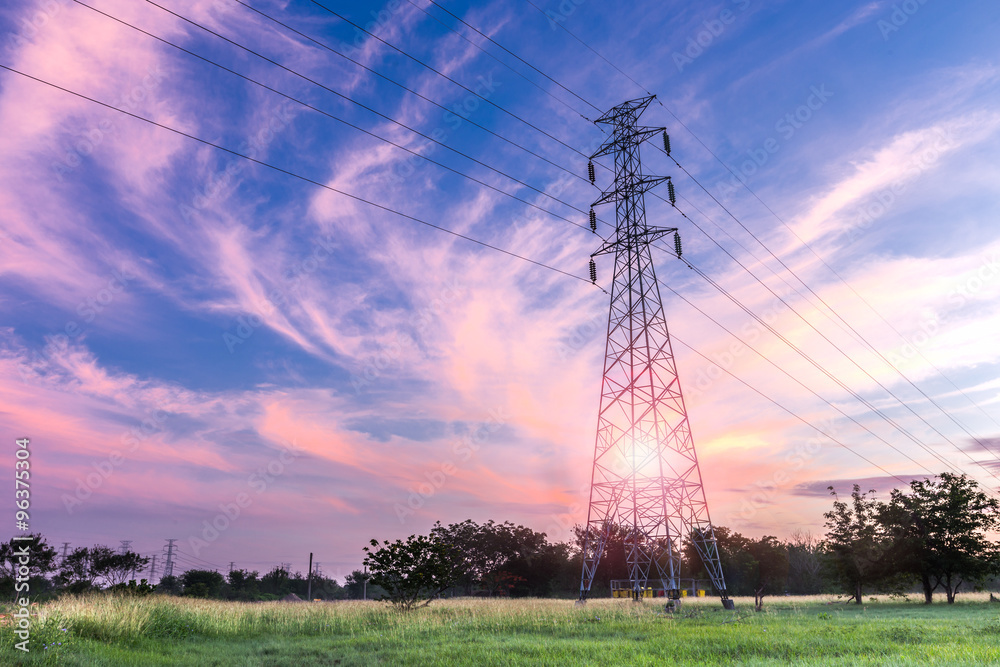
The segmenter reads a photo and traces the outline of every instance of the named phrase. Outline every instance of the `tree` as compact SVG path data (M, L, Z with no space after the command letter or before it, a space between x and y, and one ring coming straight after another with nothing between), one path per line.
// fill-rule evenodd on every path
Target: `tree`
M135 573L145 568L150 559L130 551L123 553L115 553L110 548L96 546L91 550L90 563L92 572L95 578L102 578L106 585L110 587L124 584L134 577Z
M389 600L403 609L410 610L419 600L425 600L421 606L428 606L430 601L455 584L460 573L460 559L454 547L443 539L439 533L432 532L430 536L410 535L405 542L398 539L394 542L371 540L371 548L365 546L366 555L364 561L370 574L370 581L384 588Z
M603 550L591 587L592 593L610 595L611 580L616 579L627 578L628 567L626 545L629 535L628 528L613 522L608 528ZM577 524L574 528L576 548L582 552L587 535L588 528ZM596 540L596 535L591 537Z
M783 588L788 576L789 568L788 553L786 545L780 543L775 536L766 536L750 542L748 552L754 560L754 587L755 611L763 611L763 601L765 594L773 594L778 592Z
M21 569L26 563L29 588L33 592L40 590L39 583L46 575L55 569L56 550L48 545L44 537L40 533L28 535L28 539L16 540L12 538L9 542L0 543L0 587L6 595L17 595L18 577L23 575Z
M479 584L490 596L510 594L516 587L527 584L527 577L522 573L529 562L542 553L547 543L545 533L537 533L529 528L509 522L497 523L492 520L480 525L470 520L444 527L437 523L431 533L454 546L461 559L459 567L465 575L460 578L466 589L466 594L471 594L473 584Z
M94 587L94 579L90 565L90 550L86 547L80 547L67 554L60 564L58 573L55 578L57 584L66 588L69 592L80 593Z
M352 599L362 599L366 597L366 582L371 578L362 570L354 570L345 577L345 587L348 592L348 596Z
M895 541L886 535L879 518L883 504L861 492L859 485L854 484L850 503L840 500L832 486L828 487L835 500L833 510L824 513L828 530L825 543L827 549L829 566L835 577L847 590L858 605L862 604L863 592L866 586L879 589L898 579L900 573L889 566L890 550Z
M948 604L953 603L960 587L965 582L981 580L1000 571L1000 548L986 538L986 533L1000 528L1000 502L980 490L976 481L968 477L945 472L935 478L911 481L909 495L895 489L882 516L883 522L900 537L900 565L920 579L927 605L932 602L933 591L940 587L944 588Z
M786 545L789 568L787 584L787 589L790 594L797 595L811 595L820 593L823 589L823 583L821 573L821 552L818 542L809 532L795 531Z
M285 596L292 592L291 574L281 566L275 566L272 570L267 573L261 578L259 586L262 593L272 595L280 598Z
M750 551L752 540L724 526L715 526L713 529L728 593L734 596L748 596L754 594L757 577L757 563ZM708 578L708 574L693 539L688 539L684 546L684 562L694 578Z
M228 573L229 595L232 599L245 600L255 599L259 592L259 573L256 571L249 571L242 569L235 569Z
M219 597L225 580L222 574L215 571L203 570L188 570L182 575L181 580L183 587L183 595L188 597L209 598L215 598Z
M312 585L312 596L314 599L333 600L340 600L347 598L347 592L345 588L339 585L336 579L321 577L314 574Z
M174 575L162 577L155 588L158 592L170 595L177 595L181 594L182 590L180 579Z

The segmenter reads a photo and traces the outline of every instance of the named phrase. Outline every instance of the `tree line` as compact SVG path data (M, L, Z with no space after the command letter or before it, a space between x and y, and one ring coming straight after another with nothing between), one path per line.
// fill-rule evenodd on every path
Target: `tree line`
M1000 528L1000 504L968 476L943 473L933 478L912 481L907 490L894 489L885 503L855 485L850 500L842 500L830 486L834 507L824 514L826 533L822 540L800 531L784 542L773 536L750 538L723 526L714 529L727 589L730 596L752 596L759 611L766 595L845 594L859 605L866 593L904 594L914 590L922 591L925 603L932 603L934 591L942 590L949 604L960 591L996 583L990 579L1000 574L1000 544L991 541L988 534ZM429 534L382 542L371 540L364 559L372 580L386 591L387 598L407 609L447 594L575 596L579 589L584 528L577 525L573 543L550 543L544 534L511 523L467 522L443 526L438 522ZM608 596L612 579L625 577L628 528L609 524L604 550L591 589L591 596ZM682 546L686 576L707 581L708 574L690 538Z
M0 593L13 597L18 564L15 550L28 545L31 554L29 580L32 595L110 590L138 594L156 593L245 601L282 599L290 594L327 600L386 598L407 609L443 596L577 597L579 590L584 529L577 525L573 541L553 543L545 534L511 522L466 521L445 526L437 522L428 534L389 541L372 540L364 549L366 571L355 570L340 583L328 577L289 572L279 566L266 573L241 569L227 573L196 569L162 579L155 587L135 577L148 563L149 558L99 545L77 548L61 560L40 533L28 541L0 543ZM917 591L928 604L939 590L951 604L960 591L991 584L1000 571L1000 546L988 537L1000 528L1000 505L967 476L943 473L933 478L912 481L906 490L894 489L884 503L855 485L850 498L841 499L830 486L833 508L824 514L826 533L821 539L802 532L780 541L776 536L748 537L721 525L714 529L729 596L753 596L758 610L770 595L841 594L860 604L867 593L901 594ZM626 578L627 528L611 524L590 596L609 597L612 579ZM683 544L684 576L698 579L711 591L703 564L690 539Z

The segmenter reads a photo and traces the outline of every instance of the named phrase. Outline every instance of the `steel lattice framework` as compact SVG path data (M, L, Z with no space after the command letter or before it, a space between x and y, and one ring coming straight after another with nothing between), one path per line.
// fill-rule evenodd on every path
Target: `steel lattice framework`
M614 202L616 211L616 233L591 256L614 254L614 271L587 526L585 535L580 600L586 600L611 531L625 530L628 577L636 600L651 584L671 597L679 597L683 541L690 539L694 543L726 608L730 606L677 371L650 249L652 242L673 233L680 252L676 228L650 227L646 222L644 193L669 178L642 175L639 145L665 129L637 126L639 117L655 95L620 104L595 122L610 125L614 132L591 159L614 154L615 178L613 186L602 193L593 206Z

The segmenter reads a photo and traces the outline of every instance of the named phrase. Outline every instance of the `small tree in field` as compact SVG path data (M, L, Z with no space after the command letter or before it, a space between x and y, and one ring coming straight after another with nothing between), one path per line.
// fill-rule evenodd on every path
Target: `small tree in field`
M833 488L828 488L835 499L833 510L824 513L828 530L825 542L831 565L836 577L849 592L857 604L862 604L863 589L867 586L880 587L899 573L892 573L886 566L888 556L894 542L885 535L879 516L885 506L861 492L859 485L854 484L850 503L840 500Z
M457 560L452 545L441 538L439 534L433 533L429 536L409 536L406 541L398 540L394 542L371 540L371 548L365 547L366 556L364 561L369 573L369 581L385 590L389 600L401 608L408 610L423 599L423 606L428 605L432 599L455 584L461 573L456 565Z
M772 594L778 591L783 585L787 579L789 570L788 548L773 536L766 536L750 542L749 551L756 563L754 568L755 580L754 587L755 611L763 611L763 601L765 594Z
M979 489L977 482L965 476L943 472L935 478L911 481L909 495L894 489L883 519L900 535L907 554L904 565L921 580L926 603L931 603L933 591L940 587L944 589L948 604L953 603L962 583L984 579L1000 570L1000 548L986 538L987 533L1000 527L1000 502Z

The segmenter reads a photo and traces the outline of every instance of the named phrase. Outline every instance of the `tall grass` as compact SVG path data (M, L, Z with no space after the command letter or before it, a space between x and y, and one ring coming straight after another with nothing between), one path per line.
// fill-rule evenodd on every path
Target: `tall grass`
M964 594L955 605L938 604L928 607L912 596L908 602L882 595L867 599L861 607L832 596L766 598L764 613L754 613L752 599L736 598L737 612L725 612L715 598L686 598L677 613L667 613L662 598L635 604L628 600L595 599L580 607L570 600L522 599L459 599L435 601L428 607L405 612L379 602L298 603L243 603L154 596L141 598L101 594L66 598L39 605L32 626L33 664L200 664L283 664L278 662L238 661L263 650L278 650L277 656L295 656L311 646L317 658L300 664L331 664L324 659L336 653L347 664L366 664L376 656L386 664L513 664L573 661L597 651L611 663L635 661L649 665L668 655L676 664L727 664L749 658L819 664L841 664L840 657L861 660L899 659L901 665L927 656L950 657L973 663L991 655L1000 656L1000 606L988 603L988 594ZM0 663L14 653L12 628L0 626ZM169 652L178 662L149 663L149 655Z

